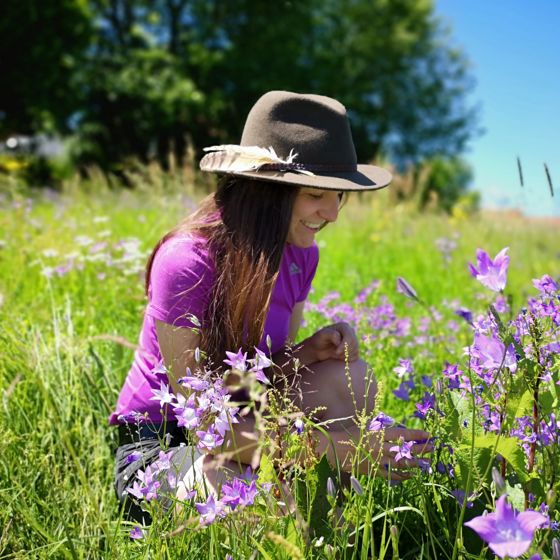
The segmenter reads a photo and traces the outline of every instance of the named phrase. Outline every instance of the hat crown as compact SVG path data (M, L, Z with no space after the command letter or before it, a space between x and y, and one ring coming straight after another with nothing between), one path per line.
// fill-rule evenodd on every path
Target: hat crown
M300 94L283 91L271 91L262 96L255 104L249 113L245 124L241 141L241 146L257 146L265 148L272 147L280 158L287 158L292 150L298 155L295 161L306 164L347 165L352 166L357 164L357 157L352 138L349 121L345 107L337 101L328 97L312 94Z

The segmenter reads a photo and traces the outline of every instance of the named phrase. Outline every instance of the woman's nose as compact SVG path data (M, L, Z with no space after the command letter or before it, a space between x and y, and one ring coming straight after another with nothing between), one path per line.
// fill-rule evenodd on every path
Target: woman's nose
M331 193L335 196L330 196L325 200L325 204L320 213L321 217L325 220L331 222L335 222L338 216L340 201L337 193Z

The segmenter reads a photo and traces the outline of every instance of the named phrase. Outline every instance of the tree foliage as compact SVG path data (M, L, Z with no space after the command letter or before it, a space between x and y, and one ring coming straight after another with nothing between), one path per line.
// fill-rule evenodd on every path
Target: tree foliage
M32 133L40 131L67 131L68 118L80 108L79 92L72 88L72 77L79 68L82 58L92 39L92 15L85 1L73 0L2 0L0 23L0 74L2 81L0 92L0 137L12 133Z
M238 141L248 109L266 90L277 89L322 93L340 99L350 110L359 159L369 162L383 155L402 167L442 154L449 157L460 153L473 133L476 122L475 111L466 105L466 94L472 85L463 53L452 47L443 25L434 17L432 0L306 0L302 2L253 0L91 0L86 8L80 0L24 0L24 6L41 14L45 21L67 22L32 39L26 52L19 56L25 76L14 73L1 100L5 117L0 126L41 128L41 121L32 115L47 113L60 129L74 128L78 136L76 155L81 162L94 162L113 170L130 156L144 160L156 157L163 163L171 151L180 159L190 142L197 150L212 143ZM17 36L0 36L3 51L28 34L32 26L16 8L15 0L7 0L18 22ZM30 87L36 72L48 77L45 90ZM19 104L6 102L18 88L26 90ZM56 33L55 49L48 49L48 43Z

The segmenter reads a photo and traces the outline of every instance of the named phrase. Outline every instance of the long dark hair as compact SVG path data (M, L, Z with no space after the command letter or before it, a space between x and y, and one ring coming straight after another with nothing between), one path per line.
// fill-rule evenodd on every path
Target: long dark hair
M276 281L288 233L295 199L299 191L298 186L254 180L239 177L225 176L219 183L217 191L203 200L198 209L162 238L155 247L147 263L146 276L146 294L149 286L153 260L160 246L171 237L187 233L204 238L215 268L215 279L208 308L202 320L201 348L215 365L221 363L227 350L235 351L239 348L250 349L261 341L269 308L272 290Z

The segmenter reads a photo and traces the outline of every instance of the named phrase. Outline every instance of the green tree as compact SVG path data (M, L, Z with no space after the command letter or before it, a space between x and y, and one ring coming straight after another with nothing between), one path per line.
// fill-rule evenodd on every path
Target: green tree
M22 110L3 109L6 114L51 115L60 128L70 122L78 133L77 152L78 161L99 163L103 168L116 170L129 156L146 160L156 156L163 164L171 151L180 159L190 141L197 150L212 143L237 140L249 107L268 89L283 89L321 93L340 99L350 110L359 159L370 160L385 156L402 168L440 154L450 157L460 153L475 130L476 112L466 104L466 94L472 85L463 53L450 46L450 37L434 15L432 0L276 0L90 0L86 10L78 0L58 2L70 13L82 14L84 32L77 37L90 37L86 47L82 38L73 47L62 41L59 50L78 61L55 82L67 84L52 98L62 100L52 108L48 96L22 97ZM39 65L47 75L55 64L45 40L23 57L30 76ZM23 0L27 7L56 5L53 0ZM20 15L21 35L30 27ZM37 118L29 120L30 128L39 126Z
M373 160L383 153L402 168L438 154L455 155L461 152L474 131L476 111L466 105L466 95L475 84L467 71L467 61L461 51L451 46L449 33L435 17L432 0L325 0L318 11L314 43L312 82L315 89L339 99L352 110L352 123L360 158Z
M2 0L0 24L0 74L2 81L0 92L0 137L13 133L33 133L40 130L68 130L68 119L80 107L80 93L71 87L72 77L81 63L82 57L91 39L91 17L86 0Z
M457 203L467 195L470 183L473 177L472 170L467 162L459 157L448 158L437 156L428 161L424 162L422 166L423 170L417 177L423 177L418 180L417 191L418 207L422 209L433 203L449 213ZM473 200L472 205L476 207L477 201Z
M202 117L210 104L207 95L197 86L184 62L190 57L187 40L191 28L186 0L146 1L111 0L93 0L91 4L95 17L96 36L89 48L85 64L75 77L85 95L83 105L77 119L78 142L74 143L74 155L79 162L88 163L93 162L117 172L130 156L146 162L149 158L157 158L164 164L172 151L180 158L184 155L188 136L193 136L193 124L202 118L207 127L212 124Z

